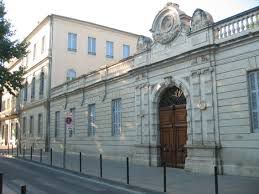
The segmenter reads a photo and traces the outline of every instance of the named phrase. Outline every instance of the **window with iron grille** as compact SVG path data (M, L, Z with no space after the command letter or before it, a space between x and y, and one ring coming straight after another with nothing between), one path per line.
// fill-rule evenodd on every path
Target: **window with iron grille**
M35 77L33 77L31 85L31 99L34 99L35 97Z
M22 124L23 128L23 133L25 137L26 133L26 117L23 117L23 124L22 122L23 126Z
M95 104L91 104L89 105L88 106L88 135L91 136L95 136L96 130L96 122L95 124L96 118L96 111Z
M43 120L42 113L39 113L38 116L38 137L41 137L42 135L42 131L43 133L42 129L43 131Z
M112 134L113 136L117 136L121 134L121 99L115 99L113 100L112 101Z
M41 97L44 93L44 72L41 72L40 75L40 83L39 94Z
M253 131L254 132L259 132L259 71L253 71L248 74L249 82L250 102L251 120Z
M60 111L56 111L55 114L55 131L54 136L57 137L60 135Z
M30 116L30 121L29 132L31 136L34 136L34 117L32 116Z

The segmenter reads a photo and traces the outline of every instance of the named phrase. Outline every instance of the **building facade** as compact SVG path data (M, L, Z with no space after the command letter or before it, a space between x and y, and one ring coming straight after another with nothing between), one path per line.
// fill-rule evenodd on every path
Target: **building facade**
M2 97L2 109L0 113L1 130L0 143L3 145L14 144L19 141L21 146L33 146L47 149L49 147L50 99L50 89L60 84L74 79L101 66L126 58L135 53L138 35L104 26L63 16L51 15L45 18L25 39L29 44L28 50L29 54L23 59L14 60L7 65L11 72L24 65L26 68L24 87L17 98L13 97L5 91Z
M177 4L169 3L156 15L151 30L154 40L140 35L134 46L129 43L130 48L136 48L136 54L123 60L109 64L105 61L94 64L78 56L78 47L83 52L83 43L77 46L73 41L80 37L79 33L67 29L68 24L62 19L61 26L68 30L62 31L55 42L55 27L49 29L51 36L49 45L48 65L48 73L38 68L39 73L44 72L48 92L42 105L36 101L29 104L36 104L29 106L21 101L21 113L19 118L21 125L21 145L41 147L45 143L40 143L40 139L25 136L36 128L30 123L34 123L38 114L38 122L42 120L41 114L44 110L43 119L47 117L45 124L45 134L46 147L50 147L56 151L81 152L97 157L102 152L103 157L118 160L122 159L128 156L132 162L150 165L158 166L164 163L168 166L185 169L192 172L213 173L215 164L219 167L221 173L226 174L250 176L259 176L259 129L259 6L218 22L214 22L212 16L204 10L196 9L191 17L184 13ZM94 35L89 34L89 41L91 58L101 52L101 58L106 54L110 58L113 39L109 38L100 41L107 45L107 51L98 51L97 46L95 55L92 43L99 39L94 40ZM86 64L85 69L77 69L77 65ZM68 36L68 49L64 43L65 36ZM32 86L33 81L28 81L28 88ZM71 67L75 72L66 73ZM68 60L61 61L65 55ZM59 57L54 53L62 53ZM79 72L80 76L73 76ZM65 82L67 75L69 81ZM34 90L28 89L29 93ZM60 16L55 19L60 20Z
M148 165L160 165L164 163L169 166L182 168L194 172L213 173L215 164L219 167L221 173L250 176L259 176L259 145L258 120L259 50L259 7L255 8L215 23L211 15L205 11L197 9L191 17L180 10L177 4L168 3L156 16L151 29L153 40L142 36L138 39L137 48L137 53L132 57L114 64L108 65L86 74L77 79L59 85L51 89L50 129L50 145L54 150L63 151L64 147L69 152L83 152L97 156L101 152L104 157L119 160L128 156L132 162ZM65 123L67 117L72 117L72 126Z

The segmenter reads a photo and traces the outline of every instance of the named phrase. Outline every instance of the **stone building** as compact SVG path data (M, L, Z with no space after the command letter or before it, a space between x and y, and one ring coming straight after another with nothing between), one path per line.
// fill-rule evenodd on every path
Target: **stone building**
M54 15L48 15L25 39L29 44L28 50L29 52L28 56L22 59L15 59L6 66L13 71L24 65L26 69L24 88L20 91L20 95L16 99L6 92L2 97L2 109L0 113L0 144L5 145L14 144L18 141L21 146L32 146L45 148L49 148L50 98L50 92L51 88L81 76L84 73L92 71L105 64L113 63L134 54L136 50L138 35L112 28L92 23L62 16Z
M212 173L214 165L218 165L221 173L251 176L259 176L259 79L259 6L215 23L211 15L202 9L196 9L191 18L180 10L177 4L169 3L156 15L151 29L153 40L140 35L137 45L137 52L134 56L113 64L103 66L76 79L53 87L50 93L50 145L54 150L63 151L64 147L71 152L83 152L97 156L100 152L105 157L118 160L127 156L134 162L149 165L161 165L164 161L168 166L184 168L194 172ZM72 125L67 126L64 121L72 115Z

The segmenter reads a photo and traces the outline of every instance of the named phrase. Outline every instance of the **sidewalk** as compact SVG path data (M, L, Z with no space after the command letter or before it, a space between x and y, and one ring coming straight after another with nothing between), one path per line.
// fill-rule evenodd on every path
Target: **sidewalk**
M214 176L192 173L187 172L181 169L167 168L167 193L180 194L208 194L215 193L214 188ZM139 165L133 165L129 160L129 181L131 185L138 186L144 188L151 189L155 191L162 192L163 190L163 168L159 167L150 167ZM224 175L222 176L218 176L219 188L219 194L259 194L259 178L244 177L236 176L228 176ZM103 178L126 183L126 157L125 162L116 161L105 159L102 161L103 168L102 172ZM100 163L99 156L93 157L82 154L82 173L99 177L100 175ZM67 169L79 172L79 153L67 153L66 160L66 169ZM63 153L57 152L52 152L52 165L54 166L63 168ZM50 152L42 152L42 163L46 164L50 164ZM39 162L40 160L40 150L33 150L32 160ZM25 159L30 160L30 150L26 150L25 155ZM23 155L19 154L19 158L23 159ZM13 153L16 157L16 148ZM10 155L11 151L9 151Z

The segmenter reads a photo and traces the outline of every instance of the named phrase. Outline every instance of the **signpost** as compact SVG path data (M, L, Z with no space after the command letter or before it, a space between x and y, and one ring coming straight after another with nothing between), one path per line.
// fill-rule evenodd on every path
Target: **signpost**
M63 168L66 168L66 145L67 129L69 133L69 137L72 137L72 132L73 124L72 126L73 121L73 119L72 121L73 116L71 112L68 112L66 115L64 125L64 146L63 161Z

